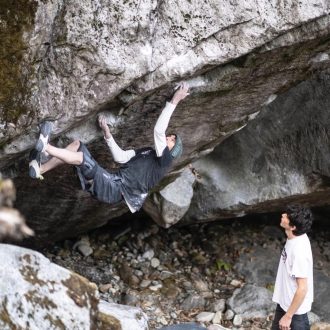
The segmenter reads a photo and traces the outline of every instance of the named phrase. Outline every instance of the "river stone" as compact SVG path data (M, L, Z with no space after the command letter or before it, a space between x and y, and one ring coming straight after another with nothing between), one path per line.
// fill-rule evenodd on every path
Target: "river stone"
M147 288L151 283L151 281L149 280L145 280L145 279L141 281L140 286L142 288Z
M154 257L154 253L155 254L153 249L152 249L145 251L142 256L142 258L149 260L150 260Z
M153 285L149 287L150 290L155 292L156 291L160 290L163 286L160 282L159 284Z
M197 291L198 290L200 292L205 292L209 291L208 284L204 281L200 279L197 279L193 281L193 283Z
M187 297L186 297L181 306L182 309L186 311L188 311L195 308L204 308L205 304L205 299L199 295L195 295L191 294Z
M157 322L163 325L168 325L168 322L164 316L159 316L161 317L157 317Z
M203 312L199 313L196 317L196 320L199 322L211 322L215 315L215 313L209 312Z
M234 279L230 282L230 286L231 285L235 287L240 287L242 284L242 282L238 280Z
M112 288L112 284L108 283L109 284L102 284L99 286L99 290L101 293L105 293L109 291L110 288Z
M77 246L77 249L83 256L87 257L91 255L92 253L93 255L93 250L90 245L89 245L85 243L82 243Z
M165 271L162 271L160 275L160 279L163 280L167 279L175 275L172 273L172 272L164 270Z
M212 310L215 312L219 312L217 311L223 312L225 309L226 300L224 299L219 299L215 301L214 302L212 308Z
M241 316L237 314L234 316L233 323L233 325L237 327L238 326L242 325L242 323L243 321Z
M227 309L224 315L224 319L227 320L232 320L235 314L233 310L231 309Z
M156 268L160 265L160 262L158 258L152 258L151 261L151 267Z
M227 303L230 309L231 309L237 314L241 315L242 319L249 319L257 317L265 318L271 313L275 310L275 305L272 301L272 293L268 290L262 287L258 287L254 285L247 284L243 287L235 290L232 297L227 300Z
M170 315L172 319L177 319L178 316L176 312L171 312Z
M212 320L212 323L215 324L220 324L222 319L222 313L221 311L217 311L217 313L216 311Z
M90 244L89 238L87 235L83 235L80 240L75 243L72 248L73 250L77 249L83 256L87 257L92 254L93 254L93 250Z

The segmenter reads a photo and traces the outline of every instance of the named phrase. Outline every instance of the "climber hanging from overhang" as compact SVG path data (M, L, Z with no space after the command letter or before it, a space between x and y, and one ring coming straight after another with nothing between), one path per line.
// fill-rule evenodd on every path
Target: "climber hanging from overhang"
M32 178L43 179L43 174L63 164L75 165L83 189L91 193L91 195L100 201L112 204L125 200L131 212L137 212L141 207L149 192L165 175L168 171L173 159L178 158L182 153L182 140L177 134L165 134L170 118L178 103L188 95L189 84L182 83L174 94L170 102L167 102L158 119L154 128L154 138L155 148L149 147L133 150L122 150L115 141L104 116L99 116L98 122L100 127L103 131L104 137L115 161L121 165L117 171L110 172L101 167L91 155L86 146L78 140L73 142L63 149L55 147L48 142L52 131L52 123L48 121L41 124L40 135L35 147L30 153L29 174ZM41 165L42 153L47 153L53 157Z

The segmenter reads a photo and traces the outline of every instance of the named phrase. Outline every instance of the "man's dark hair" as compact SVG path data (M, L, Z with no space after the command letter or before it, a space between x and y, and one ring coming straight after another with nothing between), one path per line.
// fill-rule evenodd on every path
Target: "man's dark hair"
M313 216L311 211L309 208L301 206L302 205L289 205L287 208L285 213L287 213L289 221L290 226L295 226L296 228L292 233L296 236L298 236L307 233L311 228L313 220Z
M172 133L170 134L166 134L166 137L173 135L175 136L175 144L170 152L172 158L177 158L181 156L183 151L183 145L182 140L179 135L175 134L176 133Z

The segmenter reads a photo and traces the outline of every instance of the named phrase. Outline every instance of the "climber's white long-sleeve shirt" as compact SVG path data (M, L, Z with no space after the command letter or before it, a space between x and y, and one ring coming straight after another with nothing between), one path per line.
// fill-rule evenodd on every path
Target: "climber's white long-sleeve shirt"
M154 128L154 140L156 153L158 157L160 157L167 145L166 140L166 130L168 126L171 117L175 108L177 106L169 102L167 102L158 119ZM114 139L112 135L109 139L105 139L115 161L121 164L128 162L131 158L135 156L135 150L131 149L127 150L122 150L118 145Z

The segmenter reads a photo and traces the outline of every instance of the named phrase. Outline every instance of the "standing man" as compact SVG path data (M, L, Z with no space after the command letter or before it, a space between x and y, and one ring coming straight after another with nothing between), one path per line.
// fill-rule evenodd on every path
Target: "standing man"
M306 233L310 230L313 219L310 209L296 205L292 205L287 208L286 212L282 214L280 226L285 229L287 240L282 252L277 274L273 297L273 301L277 303L274 319L272 326L272 330L303 330L310 329L307 313L311 310L311 306L313 301L313 260L310 242Z
M103 116L99 116L99 124L103 132L105 141L109 148L115 161L121 165L119 169L111 172L102 168L92 156L84 144L79 141L74 141L64 149L53 146L49 143L52 126L50 122L45 122L41 127L40 135L35 147L30 153L29 174L32 178L41 178L43 174L62 164L70 164L76 167L83 189L89 191L93 197L103 202L112 204L125 200L131 212L139 211L150 190L166 175L174 159L179 157L182 153L182 142L179 136L175 134L165 135L172 114L178 103L188 95L188 85L183 83L174 94L170 102L167 102L158 119L154 128L154 148L148 147L135 150L123 150L117 145ZM44 151L53 157L48 162L41 164L41 155Z

